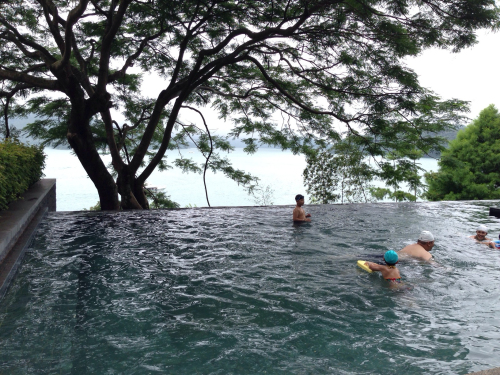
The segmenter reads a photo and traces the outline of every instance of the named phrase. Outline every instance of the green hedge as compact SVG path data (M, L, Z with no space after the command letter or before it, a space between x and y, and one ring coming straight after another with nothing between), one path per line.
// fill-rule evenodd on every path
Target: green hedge
M23 145L17 140L7 139L0 143L0 210L6 209L8 204L16 199L43 176L42 172L45 165L45 156L42 146L33 146Z

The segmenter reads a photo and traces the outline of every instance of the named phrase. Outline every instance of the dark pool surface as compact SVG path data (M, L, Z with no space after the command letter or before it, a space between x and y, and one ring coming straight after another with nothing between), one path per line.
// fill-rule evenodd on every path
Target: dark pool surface
M20 271L5 299L0 302L0 374L462 374L500 366L500 251L489 249L467 238L481 222L490 228L490 236L498 238L500 221L487 215L492 202L384 204L337 206L306 206L313 216L313 224L291 225L292 207L284 207L107 213L52 213L44 220ZM356 260L415 242L421 230L431 230L437 239L433 253L439 265L434 266L413 261L400 262L399 267L408 288L393 290L376 274L369 274L356 267Z

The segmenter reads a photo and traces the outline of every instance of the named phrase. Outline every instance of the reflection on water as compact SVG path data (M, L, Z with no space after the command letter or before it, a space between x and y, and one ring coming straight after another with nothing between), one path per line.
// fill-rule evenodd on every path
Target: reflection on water
M495 237L500 230L497 220L487 216L491 202L471 203L445 203L351 205L347 206L307 206L313 217L313 223L294 226L291 221L292 207L136 212L51 214L44 222L17 279L0 306L0 373L143 374L147 373L198 374L365 374L379 373L430 374L462 374L500 365L499 317L497 313L500 252L476 244L467 238L479 223L487 224ZM363 256L380 254L389 248L398 249L415 241L420 230L431 230L437 239L433 252L438 264L434 266L411 261L398 264L408 289L393 291L377 274L369 274L356 267L356 260Z

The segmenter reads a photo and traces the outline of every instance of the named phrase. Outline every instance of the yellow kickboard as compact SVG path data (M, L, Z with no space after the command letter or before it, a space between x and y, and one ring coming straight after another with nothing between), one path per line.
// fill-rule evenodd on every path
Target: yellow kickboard
M364 270L370 273L374 272L368 267L368 266L366 262L367 261L362 260L358 260L357 262L357 266L358 266Z

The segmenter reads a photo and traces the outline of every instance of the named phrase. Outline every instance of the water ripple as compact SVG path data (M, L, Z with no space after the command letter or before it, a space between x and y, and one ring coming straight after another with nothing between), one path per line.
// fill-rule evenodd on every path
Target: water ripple
M500 230L499 222L487 216L488 202L442 202L413 204L376 204L341 206L309 206L314 223L295 226L290 222L291 207L106 213L77 213L51 214L44 222L19 274L0 309L0 373L14 373L235 374L362 374L385 373L424 374L460 374L500 365L500 360L493 354L500 349L500 320L497 316L500 254L466 238L480 222L486 224L494 235ZM432 230L436 238L434 253L438 264L434 266L413 261L401 262L399 267L407 286L400 290L391 289L378 275L366 273L355 266L356 260L363 256L381 254L389 248L399 249L415 240L422 229Z

